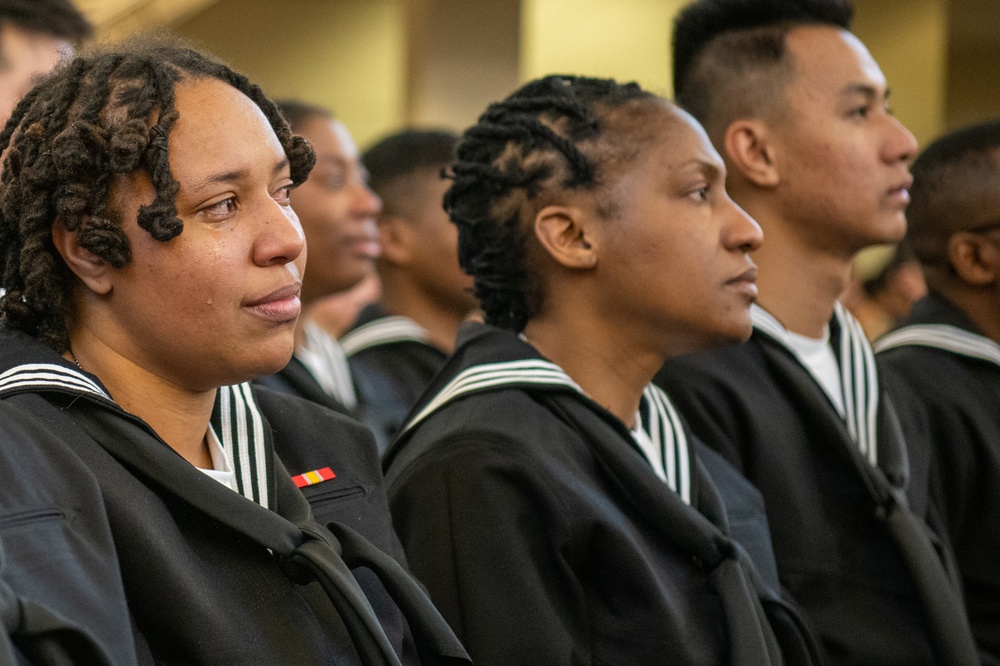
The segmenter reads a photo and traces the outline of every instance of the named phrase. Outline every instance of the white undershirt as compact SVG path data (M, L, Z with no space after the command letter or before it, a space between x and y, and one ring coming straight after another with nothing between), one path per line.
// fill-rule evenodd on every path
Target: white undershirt
M830 338L829 327L826 327L824 336L818 339L805 336L786 330L786 342L793 350L798 359L803 363L827 395L841 417L845 415L842 390L842 383L838 361L829 342Z
M226 453L213 429L210 425L206 434L206 438L208 442L210 455L212 460L213 469L196 468L206 475L236 492L234 471Z

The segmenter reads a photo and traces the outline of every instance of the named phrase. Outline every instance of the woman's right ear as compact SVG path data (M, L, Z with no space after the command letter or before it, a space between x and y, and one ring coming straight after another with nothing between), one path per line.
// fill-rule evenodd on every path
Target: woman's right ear
M579 270L593 269L597 263L596 241L592 236L586 222L584 213L579 207L558 205L548 205L537 213L534 224L534 231L536 238L551 258L564 267Z
M68 267L80 280L86 288L97 294L102 295L109 293L112 285L109 272L112 267L108 262L80 245L78 231L69 231L60 218L52 223L52 239L55 247Z

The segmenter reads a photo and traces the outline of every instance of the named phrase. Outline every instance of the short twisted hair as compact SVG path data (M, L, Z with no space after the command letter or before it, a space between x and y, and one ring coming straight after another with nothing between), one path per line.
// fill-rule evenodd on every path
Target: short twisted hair
M528 83L503 101L490 105L476 124L464 132L451 170L454 182L445 195L445 207L459 231L459 261L464 271L474 277L474 290L489 324L520 331L538 310L542 299L526 259L529 224L536 212L562 190L595 191L600 215L612 217L617 204L606 196L621 165L634 158L657 123L629 122L631 111L639 113L650 106L662 107L667 102L632 83L622 84L609 80L564 76L551 76Z
M113 176L143 170L149 175L156 195L152 203L138 208L138 225L158 241L166 242L181 234L183 227L174 202L179 188L169 169L168 137L178 114L174 108L175 88L179 81L212 78L228 83L254 101L262 109L289 158L293 183L304 182L315 160L307 141L293 134L274 106L257 86L222 63L176 42L156 39L99 49L77 58L45 79L21 100L0 136L0 146L5 152L0 182L0 286L7 291L0 299L0 316L8 327L23 330L62 352L68 347L67 317L70 313L70 272L51 241L51 227L55 220L78 233L80 245L118 269L132 261L129 243L123 230L121 213L110 206L109 189Z

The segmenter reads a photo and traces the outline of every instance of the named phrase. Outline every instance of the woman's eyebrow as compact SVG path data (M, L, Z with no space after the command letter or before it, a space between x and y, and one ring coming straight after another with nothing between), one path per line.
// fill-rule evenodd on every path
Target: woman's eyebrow
M215 184L235 182L248 177L249 173L248 169L235 170L222 172L211 175L197 182L191 189L196 191ZM277 163L271 173L276 174L290 165L289 159L286 157Z

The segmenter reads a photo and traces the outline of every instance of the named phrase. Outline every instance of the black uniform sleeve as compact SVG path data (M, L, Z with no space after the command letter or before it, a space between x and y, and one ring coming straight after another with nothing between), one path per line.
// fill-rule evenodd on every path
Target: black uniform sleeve
M70 447L27 413L0 400L0 610L6 630L20 654L32 663L59 664L126 664L135 662L135 650L118 560L97 481Z

